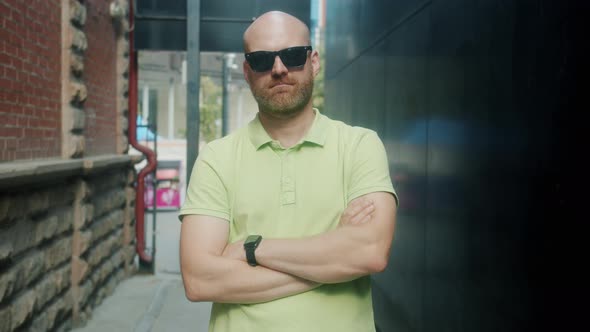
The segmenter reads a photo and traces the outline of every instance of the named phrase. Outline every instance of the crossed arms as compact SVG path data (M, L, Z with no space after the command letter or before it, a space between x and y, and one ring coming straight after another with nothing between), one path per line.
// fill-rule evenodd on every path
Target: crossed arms
M344 282L366 275L384 270L387 264L394 231L396 207L395 199L392 194L384 192L375 192L360 197L350 202L341 217L339 227L323 234L297 239L263 239L256 251L257 267L247 265L242 240L228 245L229 223L225 220L219 218L201 215L188 215L183 218L180 242L180 261L185 292L188 299L192 301L207 301L231 303L260 303L304 292L324 284Z

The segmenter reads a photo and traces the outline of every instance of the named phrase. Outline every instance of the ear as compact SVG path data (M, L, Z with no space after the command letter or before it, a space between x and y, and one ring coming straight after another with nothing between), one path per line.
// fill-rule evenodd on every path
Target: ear
M244 78L248 84L250 84L249 79L248 73L249 69L249 65L245 59L242 66Z
M314 78L320 71L320 58L319 53L317 50L313 50L311 54L311 61Z

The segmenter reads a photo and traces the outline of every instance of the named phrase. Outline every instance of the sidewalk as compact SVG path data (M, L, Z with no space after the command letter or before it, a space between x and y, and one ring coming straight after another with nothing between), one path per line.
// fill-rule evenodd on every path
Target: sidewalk
M158 212L156 219L156 247L155 274L151 275L138 274L121 282L110 296L106 297L102 303L93 311L92 316L84 327L72 330L76 332L127 332L131 331L146 332L181 332L185 331L198 332L206 332L210 315L211 303L193 303L188 301L185 296L180 274L179 251L180 228L181 224L178 220L176 211L169 212ZM152 218L151 214L146 214L146 221L148 246L151 246L151 228Z
M163 275L136 275L119 284L112 295L106 298L103 303L94 310L91 318L85 327L71 330L75 332L119 332L136 331L140 332L149 331L157 332L176 331L206 332L212 303L192 303L185 298L183 286L180 277Z

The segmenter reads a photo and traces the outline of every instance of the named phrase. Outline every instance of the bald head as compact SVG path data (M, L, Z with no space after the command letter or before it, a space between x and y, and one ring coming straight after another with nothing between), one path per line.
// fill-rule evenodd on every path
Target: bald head
M306 24L297 18L289 14L278 11L271 11L260 16L248 27L243 36L244 46L245 53L260 50L277 50L294 46L303 46L310 45L310 31Z

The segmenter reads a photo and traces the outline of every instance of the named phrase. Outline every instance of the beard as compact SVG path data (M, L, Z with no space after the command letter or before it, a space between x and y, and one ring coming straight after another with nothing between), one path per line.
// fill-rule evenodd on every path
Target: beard
M296 83L293 87L292 91L275 93L270 89L262 88L251 86L252 93L259 106L259 110L262 112L275 115L282 115L286 116L298 113L302 111L304 107L308 104L311 98L313 89L313 76L310 72L303 81Z

